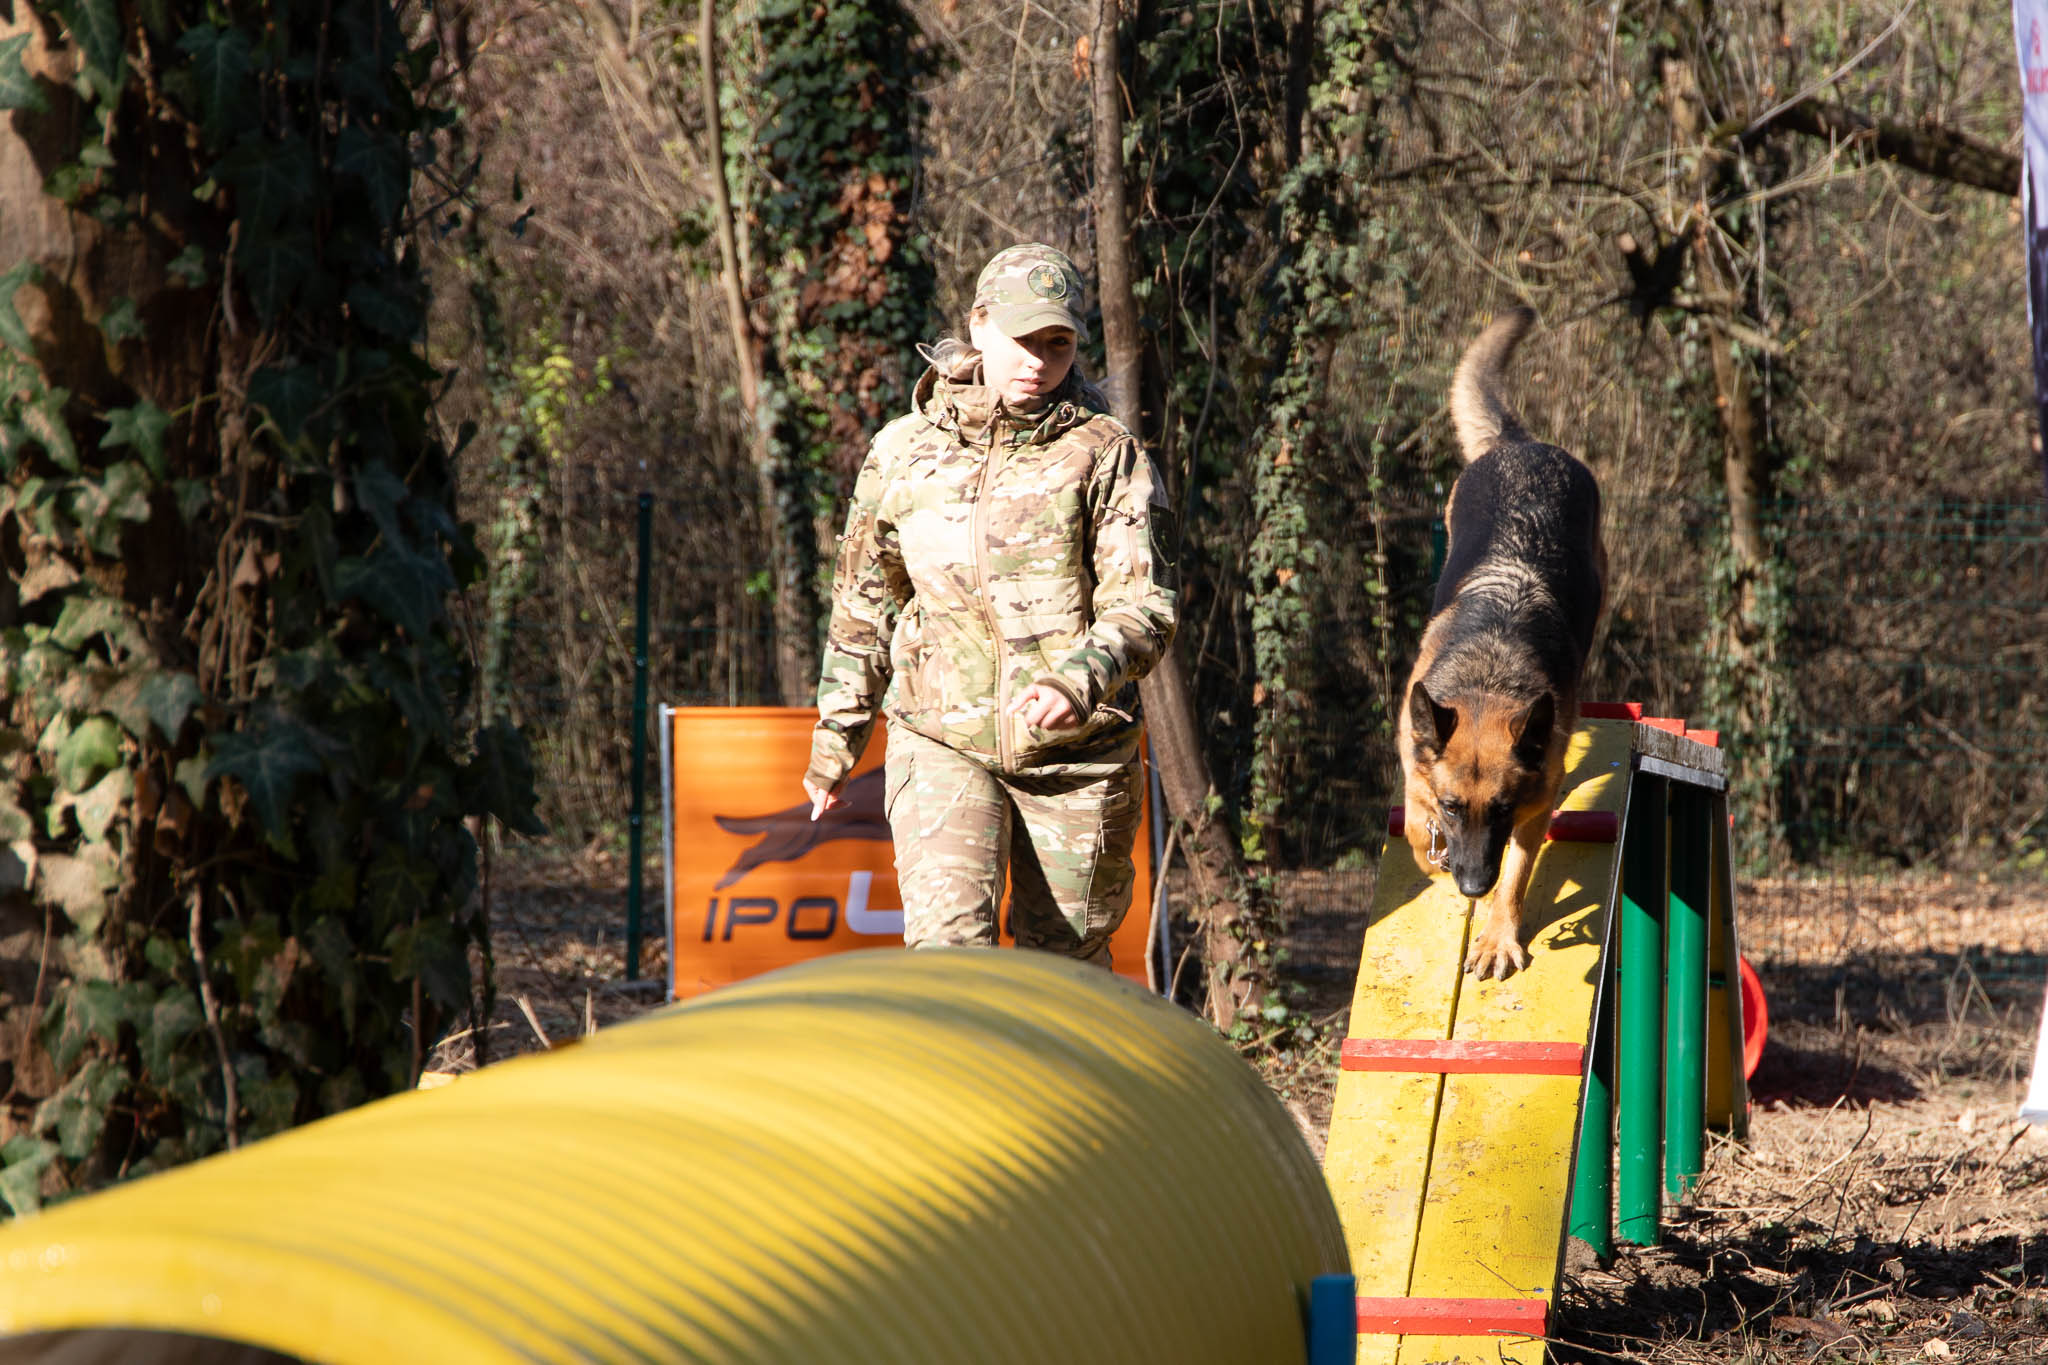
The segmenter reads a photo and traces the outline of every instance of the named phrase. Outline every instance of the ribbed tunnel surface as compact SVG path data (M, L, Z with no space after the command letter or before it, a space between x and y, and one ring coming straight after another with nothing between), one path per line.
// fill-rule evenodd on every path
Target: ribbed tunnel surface
M1312 1277L1347 1269L1342 1232L1322 1178L1285 1111L1232 1049L1197 1019L1103 972L1032 952L847 953L729 987L545 1055L505 1062L433 1091L395 1097L224 1156L84 1199L0 1229L0 1332L49 1336L0 1343L0 1365L87 1345L68 1329L156 1329L243 1343L314 1361L1088 1362L1285 1362L1305 1359L1301 1304ZM120 1360L152 1358L132 1336Z

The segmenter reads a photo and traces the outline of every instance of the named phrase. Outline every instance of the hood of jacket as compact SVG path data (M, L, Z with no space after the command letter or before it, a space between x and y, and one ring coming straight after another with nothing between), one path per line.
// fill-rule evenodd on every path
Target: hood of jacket
M984 381L980 353L952 341L935 348L920 348L931 363L913 391L913 409L935 427L957 434L969 444L983 444L997 438L1010 445L1046 445L1096 414L1110 411L1105 396L1075 368L1039 406L1024 411L1004 403Z

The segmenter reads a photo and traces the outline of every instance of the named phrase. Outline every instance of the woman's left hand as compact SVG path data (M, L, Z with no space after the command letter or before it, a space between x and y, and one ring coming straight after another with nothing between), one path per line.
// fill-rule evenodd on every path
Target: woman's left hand
M1080 725L1081 719L1067 695L1055 687L1038 682L1014 699L1008 709L1011 714L1021 716L1025 723L1035 728L1054 730L1072 729Z

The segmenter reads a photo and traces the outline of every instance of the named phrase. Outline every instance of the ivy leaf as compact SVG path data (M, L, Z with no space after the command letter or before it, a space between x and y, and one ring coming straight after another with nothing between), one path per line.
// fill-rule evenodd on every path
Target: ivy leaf
M434 1001L450 1011L462 1010L469 1002L470 976L466 947L445 917L421 918L417 925L407 924L394 929L385 940L393 977L401 981L418 978Z
M89 1157L104 1130L107 1111L128 1082L124 1071L109 1059L96 1057L87 1062L58 1093L38 1107L33 1125L39 1132L53 1130L62 1156L75 1161Z
M203 24L184 31L176 46L191 57L190 88L208 138L218 144L227 134L247 124L254 109L254 93L250 79L251 47L248 36L238 28L222 28Z
M428 909L433 902L434 882L432 870L400 846L386 845L363 875L361 890L361 904L357 922L366 922L372 939L387 938L395 928L408 925L415 915Z
M188 528L192 527L200 516L213 501L213 490L207 481L199 479L180 479L173 482L172 489L181 523Z
M125 80L126 68L123 51L124 41L117 0L62 0L52 7L76 40L88 61L104 78L110 95L118 93Z
M99 321L99 329L106 342L117 344L125 340L146 338L147 329L139 315L135 299L124 294L118 298L103 313Z
M63 415L63 408L69 397L69 391L62 388L48 388L34 396L19 408L19 424L24 432L43 447L53 461L67 472L77 473L81 466L74 442Z
M52 1002L43 1019L44 1043L58 1072L69 1072L92 1039L98 1038L110 1048L119 1047L121 1024L130 1017L132 999L117 983L101 980L76 981Z
M42 1173L57 1156L59 1151L57 1144L26 1133L18 1134L0 1146L0 1197L16 1217L37 1212L41 1206L40 1193Z
M171 416L151 401L145 399L130 407L113 409L107 412L108 428L100 443L101 450L125 446L133 448L155 478L162 481L169 472L164 450L164 435L171 422Z
M244 232L264 232L276 226L314 194L313 153L303 138L294 135L276 141L256 131L243 136L231 151L212 168L211 176L226 183L234 191L237 213L245 225Z
M476 757L463 773L481 809L518 833L538 837L549 832L534 810L537 799L530 751L525 737L508 721L501 719L476 734Z
M32 76L27 71L22 60L22 52L32 35L25 31L12 38L0 41L0 110L25 109L40 113L48 111L48 102Z
M410 342L418 336L423 315L413 300L364 281L358 281L350 286L346 296L351 312L368 326L387 337L400 342Z
M39 562L22 575L19 585L19 603L25 605L51 593L71 587L81 581L81 576L74 565L64 558L52 556Z
M442 595L454 587L452 576L439 556L420 555L400 546L384 544L365 557L345 559L336 566L335 584L338 597L358 599L388 620L404 628L414 640L426 640L443 613Z
M345 1020L355 1019L359 985L359 972L356 962L356 949L340 919L326 914L316 921L305 937L309 951L331 990L338 996L340 1016ZM345 912L352 907L345 905L340 908ZM352 889L353 876L348 877Z
M266 323L273 322L295 298L302 285L315 268L315 261L307 239L302 233L285 237L257 238L240 247L241 270L259 314Z
M12 782L0 783L0 844L11 844L33 838L34 824L29 814L20 807ZM26 883L26 877L18 880L0 874L0 886L10 889ZM0 862L6 861L9 856L7 849L0 848Z
M341 131L335 145L335 169L342 174L353 177L362 183L374 220L380 229L392 228L404 203L409 185L410 168L402 145L389 133L374 133L352 124Z
M55 775L60 790L79 794L94 786L109 771L121 764L121 731L109 716L95 715L78 724L57 748L54 758Z
M198 244L194 243L186 246L166 267L167 272L174 281L183 287L195 289L204 286L208 277L205 252Z
M235 778L247 793L262 829L280 846L290 847L289 807L299 778L321 772L323 765L304 727L295 721L276 716L260 728L218 736L215 756L204 772L207 779L224 776Z
M23 260L0 275L0 340L26 358L34 359L34 349L30 336L13 303L14 294L27 283L40 283L44 272L34 260Z
M149 492L153 482L144 467L137 461L122 461L106 470L98 481L80 480L74 486L73 513L89 544L98 552L109 557L118 557L124 523L146 523L150 514Z
M408 745L407 768L417 764L428 742L437 739L445 743L453 737L445 697L430 675L425 675L414 660L410 669L382 654L371 657L367 669L368 677L377 688L397 703L406 723Z
M412 496L404 483L382 460L371 460L363 464L356 472L352 486L359 503L370 516L387 542L402 548L410 548L410 539L404 532L398 509Z
M161 1085L167 1085L175 1069L176 1055L181 1044L198 1030L203 1022L203 1013L195 993L187 987L176 986L165 991L152 1007L146 1028L137 1028L144 1072Z
M70 808L78 822L81 835L92 844L104 843L108 829L124 803L133 793L134 782L133 773L125 767L115 767L90 788L80 793L70 801Z
M248 390L251 401L262 407L286 442L296 442L310 417L328 396L316 369L310 365L299 364L286 367L265 367L252 378Z
M82 935L89 937L96 933L107 911L107 892L118 884L120 875L119 856L106 844L85 844L76 855L49 853L39 855L35 864L34 891L39 900L61 909Z
M49 637L50 643L75 653L94 638L104 638L110 655L124 652L134 655L148 655L147 640L125 604L117 599L94 596L75 596L67 600Z
M245 1132L252 1138L265 1136L290 1127L295 1119L299 1096L297 1081L288 1070L271 1075L260 1057L245 1057L240 1068L239 1098L250 1116Z
M107 690L99 704L138 740L148 741L151 724L167 743L176 744L188 718L204 699L193 674L149 667L129 673Z

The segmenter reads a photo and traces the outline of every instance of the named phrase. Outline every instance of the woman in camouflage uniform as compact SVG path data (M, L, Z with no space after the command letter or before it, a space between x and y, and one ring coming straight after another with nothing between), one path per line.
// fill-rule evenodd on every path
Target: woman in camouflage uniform
M1036 243L1000 251L981 272L969 321L970 347L949 339L925 351L932 365L915 390L911 412L877 434L860 474L840 547L811 760L804 782L816 816L833 807L880 714L887 714L886 791L909 947L995 943L1006 867L1010 877L1016 942L1109 966L1108 939L1129 909L1142 780L1135 685L1171 642L1177 609L1165 495L1152 461L1074 364L1086 327L1081 277L1065 254Z

